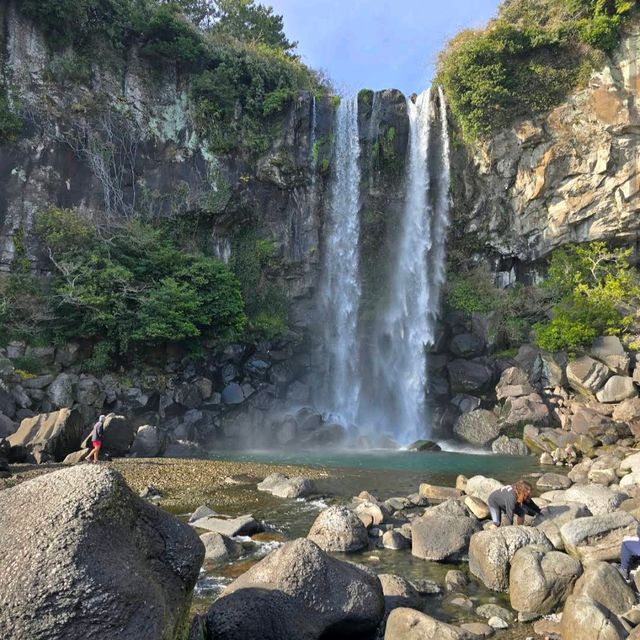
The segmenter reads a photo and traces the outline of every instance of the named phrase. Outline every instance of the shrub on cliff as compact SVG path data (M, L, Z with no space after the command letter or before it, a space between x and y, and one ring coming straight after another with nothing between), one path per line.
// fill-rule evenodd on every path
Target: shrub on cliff
M587 80L590 70L602 60L600 51L610 52L618 43L622 24L635 8L635 0L509 0L501 6L499 17L484 30L467 30L454 38L440 57L437 79L445 88L453 112L459 122L465 139L471 141L508 125L517 118L547 111L556 105L575 87Z
M624 331L632 320L630 312L640 304L640 285L637 274L629 262L632 250L620 249L609 249L603 241L582 245L571 245L555 251L550 261L548 278L543 285L555 301L550 322L535 325L537 345L546 350L576 352L587 346L599 335L616 335Z
M226 341L241 335L245 324L244 304L238 280L224 264L214 258L183 251L165 231L135 220L117 227L109 226L108 234L73 211L52 209L39 214L36 231L50 258L54 273L48 300L53 314L47 329L56 337L65 339L90 338L108 343L115 353L125 353L130 346L150 345L194 338L207 338Z

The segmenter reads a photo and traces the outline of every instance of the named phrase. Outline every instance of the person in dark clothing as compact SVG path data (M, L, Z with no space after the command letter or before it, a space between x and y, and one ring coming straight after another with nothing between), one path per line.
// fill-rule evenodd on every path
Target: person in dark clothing
M88 461L98 462L99 455L102 444L102 440L104 435L104 423L106 419L106 415L100 415L98 420L93 427L91 434L91 439L93 448L87 457Z
M621 554L620 571L624 579L629 583L630 577L630 571L632 563L637 564L640 560L640 538L637 536L629 536L624 538L621 544Z
M493 523L499 527L501 524L502 515L504 512L507 525L512 525L514 513L517 517L517 524L522 525L526 514L532 515L540 513L540 509L531 498L532 487L527 481L519 480L513 485L506 486L496 490L489 495L488 504Z

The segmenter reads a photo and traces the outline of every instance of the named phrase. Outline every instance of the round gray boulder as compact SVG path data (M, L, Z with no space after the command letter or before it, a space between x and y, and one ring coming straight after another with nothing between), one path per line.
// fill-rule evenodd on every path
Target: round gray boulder
M204 555L204 547L190 527L134 495L119 474L100 466L82 465L41 476L0 492L0 603L0 637L57 640L83 640L94 637L109 637L124 640L163 640L174 637L180 630Z
M320 513L314 522L307 537L314 542L322 549L326 551L354 552L359 551L367 547L369 542L367 530L358 516L351 510L343 506L332 506Z
M382 587L376 575L356 565L333 558L308 539L298 539L280 547L231 583L206 614L204 640L246 640L253 637L262 640L280 640L287 638L310 640L326 637L357 637L374 631L383 618L385 606Z

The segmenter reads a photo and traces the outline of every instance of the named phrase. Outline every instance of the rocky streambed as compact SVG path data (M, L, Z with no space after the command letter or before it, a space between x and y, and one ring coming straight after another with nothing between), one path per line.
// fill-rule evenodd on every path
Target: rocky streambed
M640 453L600 456L599 470L607 466L619 481L607 486L593 482L577 465L567 476L564 470L523 466L520 475L508 468L508 459L486 456L483 463L497 478L426 472L270 465L254 461L175 460L123 460L97 465L14 467L0 494L1 554L0 630L6 638L76 638L91 629L93 637L128 638L126 625L141 625L145 615L157 621L135 638L185 637L190 626L190 638L373 638L400 639L493 637L514 640L537 636L580 640L634 637L636 594L610 563L617 558L622 537L637 533L640 501L631 482L640 469ZM488 529L486 500L491 490L524 474L535 484L544 515L521 526ZM90 628L91 607L72 609L76 577L81 589L87 578L89 604L97 592L113 593L121 631ZM132 568L149 584L151 610L143 615L127 605L128 591L120 582ZM461 456L458 468L473 470L481 460ZM38 612L51 612L46 633ZM159 546L158 532L168 555L148 551ZM33 593L24 589L30 579L39 583ZM196 588L188 615L189 591ZM94 551L98 556L97 571L92 559ZM19 556L21 572L14 571Z

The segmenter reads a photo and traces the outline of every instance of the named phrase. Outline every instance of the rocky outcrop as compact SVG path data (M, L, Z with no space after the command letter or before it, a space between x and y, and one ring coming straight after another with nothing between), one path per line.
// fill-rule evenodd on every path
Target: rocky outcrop
M640 45L640 25L636 22L629 26L620 46L591 77L586 87L569 95L565 101L546 115L517 121L511 127L493 135L489 141L474 150L472 162L465 166L466 159L460 157L457 172L464 177L454 192L455 211L454 226L460 238L473 236L484 255L493 254L503 283L512 282L521 263L531 264L564 243L614 238L621 242L629 242L640 229L640 199L635 151L638 145L638 114L634 104L638 98L638 68Z
M117 473L104 468L85 465L43 475L13 488L0 491L0 524L3 534L0 538L0 637L57 640L84 640L91 637L110 636L134 640L165 640L181 633L190 598L204 555L203 545L191 528L135 496Z
M268 476L261 482L257 486L258 490L268 492L275 496L283 498L295 498L306 497L314 491L314 483L310 480L299 476L290 478L283 474L275 473Z

